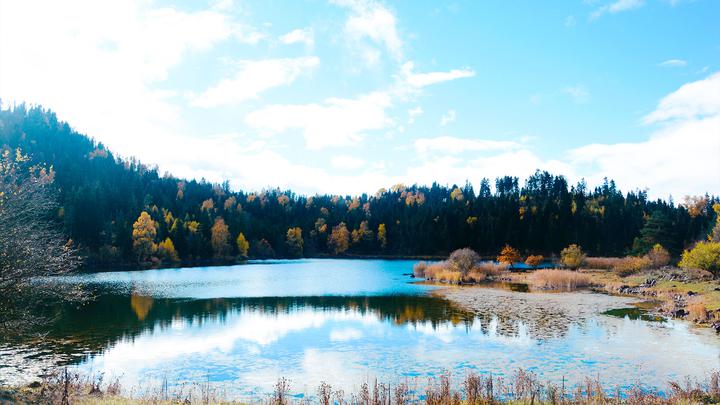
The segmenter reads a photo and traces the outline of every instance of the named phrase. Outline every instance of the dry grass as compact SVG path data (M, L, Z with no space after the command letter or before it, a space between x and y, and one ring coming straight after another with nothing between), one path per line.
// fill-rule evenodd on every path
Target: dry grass
M531 275L530 280L534 286L541 288L568 291L588 286L591 284L591 280L588 275L575 271L552 269L546 269L544 270L539 270Z
M622 258L614 257L586 257L584 263L583 267L587 269L610 270L616 267L619 262L623 260Z
M639 257L629 256L620 260L614 268L613 271L621 277L625 277L639 272L648 269L652 266L652 262L647 256Z
M452 376L446 372L435 378L429 378L426 384L416 380L412 385L409 381L390 384L362 382L358 391L347 393L323 381L315 391L302 399L292 396L291 381L280 377L270 397L252 403L279 405L301 404L342 405L404 405L412 403L431 405L467 405L536 404L540 405L559 404L571 405L590 404L680 404L717 403L720 399L720 373L712 372L705 381L693 381L671 382L663 394L644 388L639 384L624 391L604 387L598 378L588 378L573 387L541 381L535 373L519 369L503 378L491 375L467 374L464 378L453 381ZM0 392L0 401L12 403L107 404L227 404L238 403L213 395L206 384L196 384L200 389L199 395L189 395L189 391L180 389L180 393L156 390L163 395L142 395L131 398L122 397L115 390L121 388L116 383L102 384L102 379L79 377L66 372L56 373L59 378L46 379L38 389Z
M687 304L688 320L700 323L704 322L708 320L708 312L707 308L705 304L702 300L698 299L692 301Z

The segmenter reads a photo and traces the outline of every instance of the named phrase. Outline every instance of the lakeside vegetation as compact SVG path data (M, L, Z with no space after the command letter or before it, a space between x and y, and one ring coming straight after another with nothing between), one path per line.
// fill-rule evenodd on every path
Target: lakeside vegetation
M281 377L277 382L272 393L262 400L251 402L275 405L306 404L333 405L403 405L413 403L429 405L497 405L505 404L520 405L563 404L567 405L602 404L660 405L669 404L707 404L720 402L720 374L712 371L704 381L669 381L665 392L644 388L640 382L630 384L630 388L606 387L598 376L585 378L584 382L573 387L566 386L565 382L544 382L535 373L520 368L508 373L506 377L468 373L462 378L454 378L446 372L435 378L406 380L397 382L361 382L356 390L349 392L322 381L314 391L292 395L293 382ZM158 387L145 387L129 396L117 379L104 383L102 375L90 377L63 370L56 370L33 388L0 390L0 400L33 403L94 404L240 404L248 402L232 400L223 388L206 383L183 384L169 389L166 383Z
M22 105L0 110L0 145L14 154L18 150L29 159L28 164L53 169L57 206L52 215L83 255L87 267L123 266L138 267L201 263L231 262L244 258L285 258L345 255L419 256L443 255L466 246L484 255L494 254L508 243L521 253L549 256L575 242L592 256L614 256L643 253L658 242L675 257L710 230L716 215L711 207L719 200L713 196L688 197L683 203L649 199L644 191L620 192L611 179L593 189L583 182L571 186L565 178L541 171L531 175L522 186L516 176L496 178L493 191L490 179L482 179L478 191L471 185L395 185L371 195L350 196L328 195L303 196L289 190L233 191L228 182L221 184L177 178L130 158L118 157L100 143L78 133L48 110Z

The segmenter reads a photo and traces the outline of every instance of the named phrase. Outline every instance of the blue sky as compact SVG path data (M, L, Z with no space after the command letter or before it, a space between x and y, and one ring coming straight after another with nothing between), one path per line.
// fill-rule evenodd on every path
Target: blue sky
M123 156L134 156L180 176L230 181L234 188L289 187L301 193L370 193L398 182L460 184L507 174L525 177L538 168L597 185L605 176L614 178L623 190L647 188L652 198L720 191L720 3L710 0L583 0L547 3L534 1L509 3L500 1L394 2L359 0L169 2L140 0L123 2L83 1L53 2L0 0L0 96L5 104L22 101L48 106L79 130L103 142Z

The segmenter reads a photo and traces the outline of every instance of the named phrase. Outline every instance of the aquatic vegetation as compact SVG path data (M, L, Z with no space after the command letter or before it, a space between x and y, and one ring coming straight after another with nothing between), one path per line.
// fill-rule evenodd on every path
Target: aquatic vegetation
M573 271L553 269L537 270L530 278L534 285L541 288L563 290L572 290L583 287L588 287L591 283L590 277L584 274Z

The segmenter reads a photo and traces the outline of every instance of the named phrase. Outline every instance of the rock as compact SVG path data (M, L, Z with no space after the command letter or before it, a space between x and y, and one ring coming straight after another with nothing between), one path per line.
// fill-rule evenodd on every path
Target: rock
M689 296L693 296L698 294L692 291L688 291L687 294Z
M715 331L716 333L720 333L720 322L714 322L711 326Z
M673 314L674 317L681 318L687 315L689 313L683 309L677 309Z

